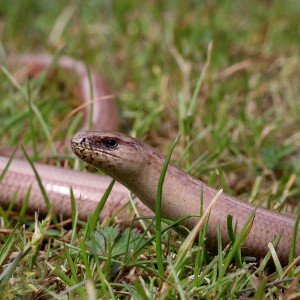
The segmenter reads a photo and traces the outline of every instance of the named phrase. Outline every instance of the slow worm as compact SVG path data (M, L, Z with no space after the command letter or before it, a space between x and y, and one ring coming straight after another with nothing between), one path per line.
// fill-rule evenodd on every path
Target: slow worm
M107 93L103 93L103 82L101 88L97 83L102 81L96 72L92 71L92 82L94 90L94 94L105 99L101 101L95 101L96 108L93 117L94 128L98 130L102 129L106 131L84 131L75 135L72 140L72 149L78 157L95 167L103 171L121 183L114 187L102 217L107 218L115 208L123 205L128 200L129 190L137 196L147 207L138 202L139 211L143 214L149 215L154 208L157 183L164 159L159 153L149 146L123 134L107 131L117 128L117 116L114 103L111 99L103 98ZM55 212L66 216L70 215L69 185L73 187L78 202L80 198L79 217L86 218L87 212L94 209L101 195L108 185L108 177L84 173L36 164L37 168L52 202ZM164 181L162 211L164 217L174 220L186 215L199 214L201 189L203 188L204 204L204 210L215 195L215 190L170 164ZM261 208L257 208L252 228L244 244L243 254L261 257L268 252L268 243L273 242L276 236L282 232L282 236L277 249L278 256L283 264L287 264L295 219ZM1 192L1 203L7 207L15 191L19 191L15 202L20 206L28 187L32 187L32 196L29 203L30 210L39 209L42 213L46 212L44 201L36 184L31 170L27 163L15 160L11 166L0 186ZM211 211L207 235L209 245L213 246L217 240L217 228L220 223L222 237L222 241L225 245L229 242L226 225L227 217L230 212L239 232L241 227L251 212L256 208L252 205L236 199L228 195L223 194ZM82 63L66 57L61 57L58 61L58 65L69 73L73 69L79 77L87 77L86 68ZM87 102L90 98L87 87L81 83L79 89L83 101ZM183 224L192 229L198 218L190 218ZM300 256L300 237L298 233L296 241L296 256ZM49 57L46 64L41 58L39 70L52 63ZM0 173L6 164L7 158L0 157ZM106 127L102 128L97 126L104 117ZM30 70L34 69L35 63L31 61L32 66ZM23 186L18 179L22 178ZM64 64L65 58L68 63ZM26 64L30 65L28 60Z
M83 131L75 135L72 140L72 150L81 159L112 177L125 186L153 211L155 207L157 185L164 159L155 149L128 136L118 133L99 131ZM206 209L216 193L214 189L170 164L163 185L162 215L166 218L173 220L189 215L200 215L200 203L201 192L203 187L203 209ZM273 242L278 234L282 231L282 236L278 246L278 254L281 261L287 264L292 236L295 223L295 219L259 207L256 211L252 228L244 244L243 254L263 257L268 251L268 243ZM211 211L207 233L208 239L208 244L212 247L217 244L217 229L220 222L222 241L225 245L229 243L226 224L228 214L232 214L234 223L237 222L237 233L256 207L248 203L240 201L224 193ZM191 229L196 225L198 218L192 218L185 221L185 225ZM300 234L297 238L296 255L300 255Z

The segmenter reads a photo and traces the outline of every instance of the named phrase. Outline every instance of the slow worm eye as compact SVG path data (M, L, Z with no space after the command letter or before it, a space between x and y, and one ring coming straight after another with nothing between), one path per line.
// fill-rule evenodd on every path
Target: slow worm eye
M110 148L114 148L118 146L118 143L116 139L110 138L112 139L108 139L104 141L104 143L105 147Z
M87 138L83 137L85 138L81 138L83 139L80 141L80 144L85 144L87 142Z

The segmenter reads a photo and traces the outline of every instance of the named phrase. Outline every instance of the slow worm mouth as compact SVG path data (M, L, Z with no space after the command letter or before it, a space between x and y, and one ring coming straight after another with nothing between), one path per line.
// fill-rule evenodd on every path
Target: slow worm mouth
M104 150L100 149L94 150L94 149L91 151L96 152L102 154L106 154L106 155L116 158L120 158L118 156Z

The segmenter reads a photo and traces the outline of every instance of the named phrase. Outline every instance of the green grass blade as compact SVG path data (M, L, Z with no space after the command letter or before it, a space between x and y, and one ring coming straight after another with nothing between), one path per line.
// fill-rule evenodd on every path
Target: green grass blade
M34 165L23 146L21 146L23 153L26 159L30 165L34 173L39 187L44 199L49 213L52 212L52 205L45 189L43 185L39 174L36 169ZM53 215L53 221L56 223L58 223L57 219L55 215Z
M227 217L227 230L229 238L232 244L236 243L235 242L235 231L233 230L233 226L232 221L233 223L233 218L231 214L230 213ZM234 257L235 257L236 262L239 267L242 268L242 264L241 249L238 249Z
M259 273L259 272L263 272L264 270L267 266L271 258L271 255L272 257L270 250L265 256L265 257L259 267L256 272ZM276 248L279 243L280 240L282 235L282 231L281 233L277 235L273 243L274 247Z
M282 267L279 259L274 246L271 242L270 244L269 242L268 247L271 253L276 270L279 276L281 277L283 273L283 269ZM279 235L282 235L282 231L281 234Z
M9 253L10 250L13 244L16 237L16 232L19 228L20 227L18 223L13 229L11 233L9 235L5 241L5 242L0 250L0 266L1 266L3 262L6 258Z
M89 85L90 99L91 100L89 104L89 116L88 125L88 129L91 130L93 129L93 124L94 106L94 100L102 100L100 99L94 99L94 88L96 88L92 86L92 81L90 69L88 65L86 65L86 70L87 72Z
M217 239L218 247L218 258L219 256L218 263L218 272L220 275L223 266L223 262L222 249L222 236L221 232L220 221L218 224L217 233L217 237L218 241Z
M85 268L86 274L87 279L92 279L92 273L89 262L88 258L87 251L84 238L82 238L80 239L80 243L81 253L82 257Z
M1 171L0 177L0 181L1 183L6 174L13 159L18 148L19 147L16 147L13 152L11 156L10 156L6 165L2 172Z
M193 94L192 97L189 108L188 109L188 116L193 116L194 119L194 117L196 112L197 104L200 98L199 95L200 90L205 77L207 73L208 68L210 64L211 59L211 55L213 44L211 41L208 46L207 53L207 59L202 70L199 78L197 81L195 89Z
M264 291L267 285L266 279L263 278L259 283L258 287L253 298L255 300L259 300L264 299Z
M77 232L76 227L77 229L78 217L78 208L77 210L75 199L73 189L71 185L70 189L70 193L71 209L72 228L72 234L71 243L76 239L77 235L76 234Z
M292 263L295 257L296 245L297 235L300 233L298 233L300 218L300 211L299 209L297 216L294 227L294 229L291 242L289 258L289 263Z
M159 179L157 191L155 207L156 223L156 252L157 258L158 272L161 277L163 277L164 271L163 261L162 246L161 242L162 228L161 224L162 220L161 212L162 200L163 183L170 160L174 149L179 140L180 136L178 136L171 146L170 150L167 156L163 165L161 173Z
M211 201L209 205L203 215L200 219L199 221L187 237L183 243L178 251L178 252L175 263L175 270L178 272L184 264L186 260L188 251L190 250L194 241L198 235L199 231L205 222L206 218L208 217L213 206L214 206L218 199L221 195L223 191L222 189L217 192L215 196ZM171 277L170 280L171 282Z
M90 227L90 229L94 229L95 228L97 223L99 220L99 216L110 194L115 182L113 179L107 188L101 199L98 204L91 218Z
M194 282L193 286L195 287L197 286L198 278L200 271L202 267L203 260L204 254L204 240L206 233L206 227L205 225L203 229L202 227L199 231L198 238L198 247L202 250L197 251L196 255L194 273ZM203 192L203 185L201 188L201 195L200 200L201 202L200 207L200 211L199 216L202 217L203 215L203 199L204 201ZM209 215L205 223L206 225L209 218Z
M21 225L23 223L24 217L26 213L28 206L29 201L31 192L31 185L30 185L26 193L24 200L23 200L20 212L18 216L18 221Z
M64 245L64 250L67 260L71 273L72 276L75 283L78 283L77 278L77 274L75 265L69 252L69 250L65 244Z
M149 298L146 293L143 286L140 281L140 278L139 277L133 280L133 284L136 290L135 294L136 298L138 295L138 298L144 300L148 300Z
M17 267L21 259L27 255L33 247L29 246L23 252L19 252L19 253L15 258L5 269L0 275L0 292L5 286L5 285Z
M232 247L227 256L224 260L224 265L220 274L219 279L220 280L223 278L232 260L236 254L236 253L241 247L243 242L244 242L248 235L252 227L254 219L255 213L255 209L249 216L243 226Z

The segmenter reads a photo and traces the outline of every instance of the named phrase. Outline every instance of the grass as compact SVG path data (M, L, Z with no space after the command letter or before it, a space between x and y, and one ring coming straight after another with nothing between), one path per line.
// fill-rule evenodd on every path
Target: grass
M299 149L300 141L300 117L299 1L252 1L248 3L233 1L158 1L56 1L16 0L12 6L8 0L2 0L0 8L0 30L3 53L52 52L60 50L65 54L82 59L105 75L117 98L123 131L144 140L167 154L172 143L178 135L182 136L175 149L172 157L181 168L217 188L222 187L225 192L278 211L298 214L300 187ZM79 221L73 210L71 226L51 222L50 218L40 219L40 223L24 213L24 206L20 218L1 208L0 253L0 291L3 299L71 299L126 298L143 299L166 298L232 299L243 298L266 299L295 299L299 297L299 267L292 265L286 268L276 265L273 269L267 264L268 260L276 260L276 253L270 252L265 259L257 263L249 258L240 258L239 249L244 236L235 236L232 227L233 245L224 249L219 248L217 255L209 257L205 247L205 223L198 234L200 238L189 246L190 238L185 239L169 230L175 224L162 225L161 240L163 265L157 266L155 235L149 228L139 234L132 228L127 230L110 226L102 228L92 218L86 222ZM61 123L69 111L79 103L72 94L75 79L59 76L65 84L58 84L58 78L46 79L42 74L19 87L15 87L3 71L0 75L1 88L0 93L0 144L8 146L22 143L25 147L43 143L48 153L53 140L63 140L80 128L81 115ZM34 159L43 159L43 154L35 153ZM184 263L177 260L185 252ZM50 135L58 127L57 136ZM67 159L71 156L67 153L63 156Z

